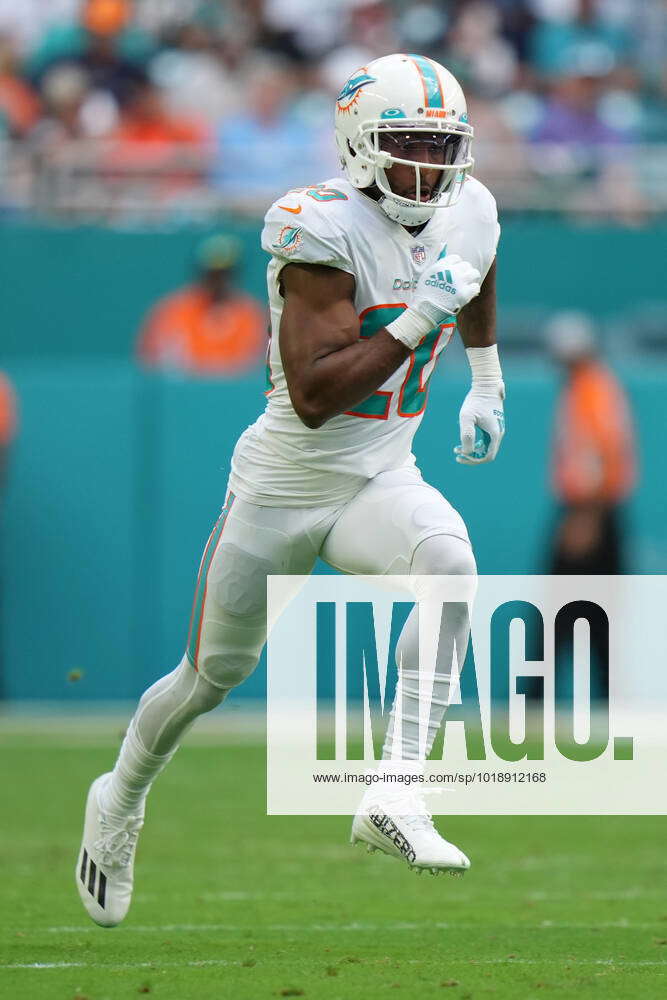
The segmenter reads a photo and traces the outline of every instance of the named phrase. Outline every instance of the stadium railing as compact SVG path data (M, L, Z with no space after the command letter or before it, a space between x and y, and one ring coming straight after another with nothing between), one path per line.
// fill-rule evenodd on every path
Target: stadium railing
M118 216L145 219L177 217L198 220L212 217L222 211L261 217L269 203L288 187L312 183L318 178L297 176L278 179L269 166L260 182L235 174L225 175L225 161L203 147L133 145L87 140L40 146L33 143L3 140L0 144L0 211L59 217L71 220L115 220ZM667 214L667 144L594 146L571 144L509 145L479 142L476 148L476 175L492 189L503 212L534 214L564 214L584 220L605 218L635 226ZM321 177L331 176L336 169L334 157L322 160ZM280 163L280 150L276 150L276 163Z

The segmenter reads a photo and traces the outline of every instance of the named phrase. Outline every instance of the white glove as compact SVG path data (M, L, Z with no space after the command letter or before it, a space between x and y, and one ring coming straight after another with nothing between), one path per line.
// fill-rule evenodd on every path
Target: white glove
M472 386L464 400L459 417L461 444L454 448L457 463L472 465L493 461L497 455L505 430L504 408L505 390L497 352L497 345L485 348L468 348L467 353L472 369Z
M448 315L455 315L480 292L481 276L479 271L457 255L446 256L445 251L424 267L413 293L410 306L395 320L386 327L388 332L413 351L429 331L443 322Z

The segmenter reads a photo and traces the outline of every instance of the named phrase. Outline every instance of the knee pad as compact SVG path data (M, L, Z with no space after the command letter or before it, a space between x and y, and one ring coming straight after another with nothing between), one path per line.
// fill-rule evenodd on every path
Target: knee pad
M419 544L413 555L411 566L411 575L436 576L466 576L475 577L477 573L476 562L469 542L455 536L442 534L429 537Z
M219 607L214 618L207 617L202 633L197 662L197 670L212 685L227 689L240 685L256 668L263 647L266 640L266 615L264 611L258 615L237 616Z
M210 684L218 688L229 689L240 685L255 669L266 639L266 578L276 569L271 563L230 543L222 542L209 572L207 594L196 665L199 672Z
M225 652L203 654L200 652L198 670L201 676L211 685L218 689L227 690L239 686L256 668L262 647L257 651L252 652L227 649Z

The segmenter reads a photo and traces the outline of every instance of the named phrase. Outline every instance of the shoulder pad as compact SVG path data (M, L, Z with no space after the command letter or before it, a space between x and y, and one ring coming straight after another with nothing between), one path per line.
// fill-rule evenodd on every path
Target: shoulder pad
M268 253L283 260L325 264L347 270L352 270L351 256L345 231L345 225L341 216L349 206L348 196L341 190L324 184L312 187L291 190L273 204L266 215L262 238L262 247Z

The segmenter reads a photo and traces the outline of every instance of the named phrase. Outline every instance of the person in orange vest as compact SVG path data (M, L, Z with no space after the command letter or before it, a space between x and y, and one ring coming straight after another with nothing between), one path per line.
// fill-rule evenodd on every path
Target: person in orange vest
M15 394L12 386L6 375L0 371L0 514L2 510L2 504L7 478L9 451L16 434L17 420ZM0 699L4 698L4 664L2 658L2 642L0 642ZM3 588L4 580L0 578L0 599L4 592Z
M17 423L15 395L9 379L0 371L0 491L6 484L9 450L15 436Z
M629 404L623 388L611 370L600 360L591 323L584 314L565 312L555 315L547 327L547 342L553 358L564 369L565 377L556 408L551 474L553 491L560 506L550 554L549 573L568 575L612 575L625 573L625 534L623 506L637 482L634 435ZM608 695L608 672L603 670L600 653L603 636L591 635L599 694Z
M196 376L236 375L257 365L265 354L267 343L267 319L260 305L250 296L237 290L234 283L234 274L241 257L241 247L238 239L225 235L215 235L204 240L196 250L198 277L194 283L163 298L152 308L140 332L137 350L139 362L147 368L175 371Z

